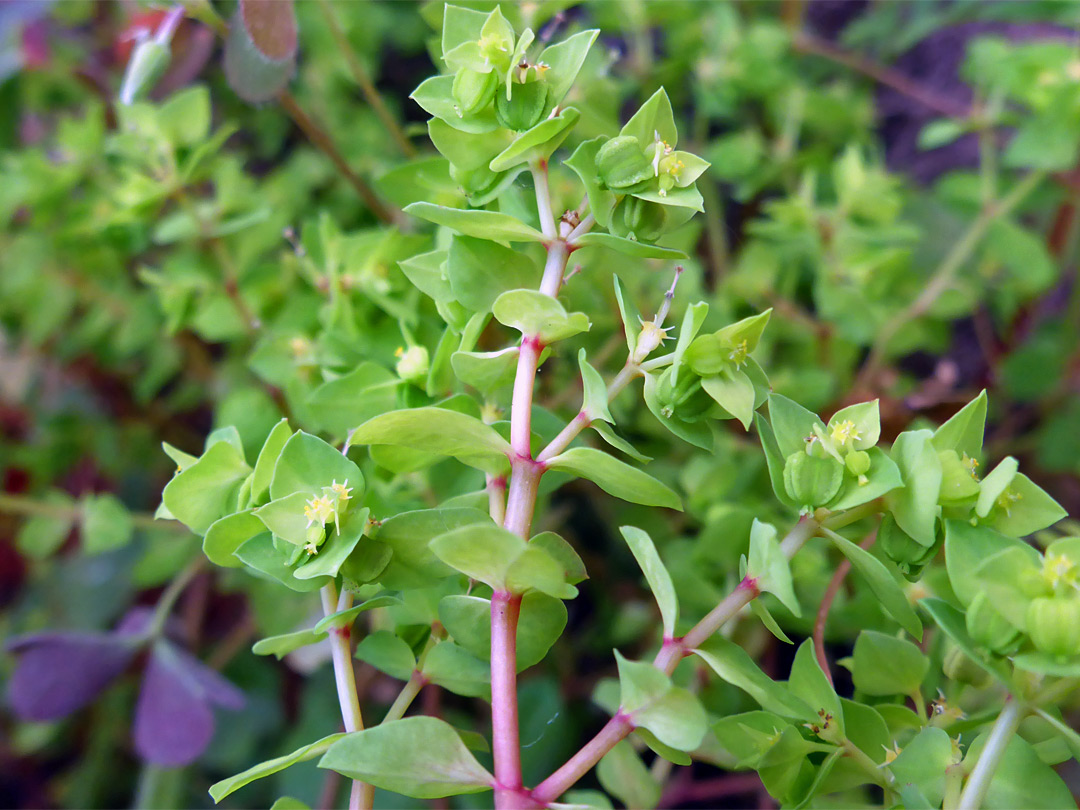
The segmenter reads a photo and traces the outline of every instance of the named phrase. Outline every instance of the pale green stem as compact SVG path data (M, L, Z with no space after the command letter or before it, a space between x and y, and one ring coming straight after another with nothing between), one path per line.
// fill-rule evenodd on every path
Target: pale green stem
M964 786L957 805L958 810L977 810L981 807L1004 754L1024 715L1024 709L1020 702L1009 696L993 727L974 767Z

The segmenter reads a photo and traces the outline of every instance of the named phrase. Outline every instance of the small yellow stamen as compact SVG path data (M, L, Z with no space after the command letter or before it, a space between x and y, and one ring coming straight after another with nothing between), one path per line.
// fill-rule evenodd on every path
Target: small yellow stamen
M1011 509L1016 502L1022 499L1023 495L1008 487L998 498L996 503L998 507L1004 510L1007 516L1011 516Z
M961 460L963 465L966 467L974 480L979 480L977 471L979 466L979 462L977 459L970 457L965 453L964 453Z
M849 420L845 420L834 425L831 429L830 435L833 440L843 445L860 439L861 435L853 421Z
M1062 554L1052 553L1046 553L1043 564L1043 576L1046 582L1052 587L1056 587L1060 584L1071 585L1076 585L1079 573L1075 561Z
M748 352L748 343L745 338L737 344L729 354L728 359L732 361L737 369L746 363Z

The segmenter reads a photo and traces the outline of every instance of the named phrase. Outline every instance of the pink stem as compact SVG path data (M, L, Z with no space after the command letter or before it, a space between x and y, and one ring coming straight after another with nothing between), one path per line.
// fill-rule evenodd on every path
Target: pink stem
M491 604L491 670L493 749L496 781L495 802L497 808L509 808L517 805L522 786L516 684L516 633L521 601L520 596L501 591L494 593Z

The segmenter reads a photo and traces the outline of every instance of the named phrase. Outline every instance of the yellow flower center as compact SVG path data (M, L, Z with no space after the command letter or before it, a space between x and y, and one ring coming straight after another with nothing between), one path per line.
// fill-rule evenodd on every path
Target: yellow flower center
M1078 576L1076 563L1064 554L1049 553L1044 557L1043 570L1043 577L1051 587L1056 587L1060 584L1071 585L1076 585Z
M728 359L733 362L737 369L746 363L748 352L748 343L745 338L737 344L729 354Z
M305 506L304 513L305 518L307 518L309 527L317 523L321 526L325 526L328 522L336 517L336 511L332 502L327 496L316 496L308 501Z
M1016 502L1022 499L1022 495L1008 487L998 498L996 502L997 506L1005 511L1007 516L1011 515L1011 508Z
M834 441L843 445L860 439L861 435L853 421L849 420L845 420L832 426L830 436Z
M974 480L979 480L977 471L979 466L979 462L977 459L970 457L965 453L964 453L961 460L963 465L966 467Z

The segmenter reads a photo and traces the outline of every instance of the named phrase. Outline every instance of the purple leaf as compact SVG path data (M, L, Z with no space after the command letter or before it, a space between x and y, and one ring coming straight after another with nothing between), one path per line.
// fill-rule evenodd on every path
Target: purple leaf
M243 702L243 695L226 680L169 642L158 641L152 651L137 704L134 725L135 749L144 760L168 767L186 765L198 758L209 744L215 730L211 703L238 708Z
M61 718L88 704L114 679L124 671L139 650L136 639L110 635L53 632L25 636L10 640L5 648L18 655L19 659L8 686L8 700L13 710L21 719L29 721L45 721Z

